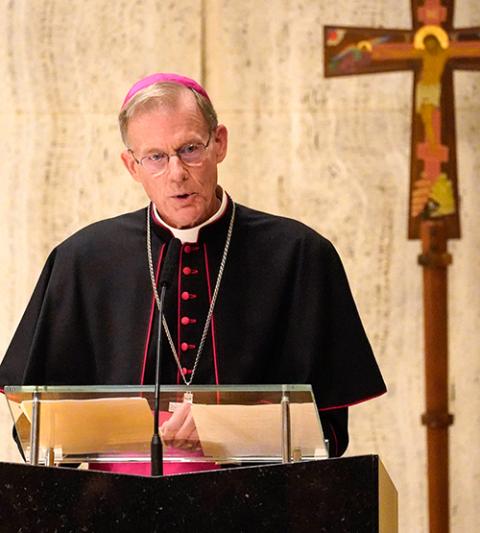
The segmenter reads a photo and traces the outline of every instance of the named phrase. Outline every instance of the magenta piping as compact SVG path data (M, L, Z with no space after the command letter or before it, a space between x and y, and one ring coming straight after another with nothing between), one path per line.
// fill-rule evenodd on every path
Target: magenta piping
M356 405L365 401L367 401L378 397L384 394L384 392L383 392L358 400L354 401L354 402L341 405L337 406L326 407L322 408L318 408L319 411L325 411L339 409L348 407Z
M179 253L178 283L177 298L177 352L180 364L181 364L181 352L180 348L181 342L181 289L181 276L183 265L183 246L182 246ZM180 368L177 371L177 384L180 384Z
M218 368L217 355L215 333L214 316L212 312L211 325L212 347L214 361L215 381L216 385L219 385ZM204 256L206 272L209 300L209 306L211 303L211 298L212 300L210 277L208 259L208 255L207 250L206 243L203 244L204 250Z

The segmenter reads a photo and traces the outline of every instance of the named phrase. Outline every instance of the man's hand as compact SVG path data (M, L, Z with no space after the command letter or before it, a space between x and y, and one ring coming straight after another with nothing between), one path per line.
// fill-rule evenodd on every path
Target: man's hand
M170 418L170 419L163 423L160 429L163 441L165 445L186 450L195 450L200 448L199 437L193 419L191 411L191 404L187 401L179 405Z

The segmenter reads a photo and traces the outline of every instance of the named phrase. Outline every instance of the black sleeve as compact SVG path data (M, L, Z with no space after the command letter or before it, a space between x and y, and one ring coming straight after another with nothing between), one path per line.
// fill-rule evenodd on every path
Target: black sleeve
M342 407L342 408L320 411L320 417L324 434L324 438L328 439L329 447L329 457L340 457L346 450L349 442L348 427L348 407Z
M20 441L20 438L17 431L15 426L13 426L12 431L12 435L15 442L17 446L22 459L25 463L27 462L24 453L23 448Z
M50 255L41 274L29 303L20 322L5 356L0 366L0 387L2 388L6 385L24 385L25 377L28 368L31 362L32 348L38 335L38 326L43 310L45 298L55 261L56 249Z

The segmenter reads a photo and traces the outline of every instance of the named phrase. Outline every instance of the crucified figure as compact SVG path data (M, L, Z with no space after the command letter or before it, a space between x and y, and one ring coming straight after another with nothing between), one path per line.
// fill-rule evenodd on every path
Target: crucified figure
M444 29L436 25L424 25L415 33L413 43L393 43L373 45L371 49L371 61L382 61L390 59L415 59L421 61L421 67L415 87L415 110L421 120L423 127L424 145L417 145L419 158L428 161L420 175L413 183L411 198L411 216L415 217L424 211L427 216L439 217L452 214L456 212L455 199L452 181L446 172L442 171L441 164L448 160L448 151L442 143L441 132L442 106L442 79L447 62L452 58L480 57L480 43L451 41Z

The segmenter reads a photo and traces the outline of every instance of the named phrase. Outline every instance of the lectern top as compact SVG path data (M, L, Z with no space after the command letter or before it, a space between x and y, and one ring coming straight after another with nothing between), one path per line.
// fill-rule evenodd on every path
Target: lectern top
M276 462L282 459L282 407L286 397L289 405L292 449L302 459L326 458L327 454L318 412L310 385L210 385L180 386L166 385L161 387L160 408L160 422L166 421L179 408L188 402L200 441L186 451L166 446L163 460L197 462ZM5 386L5 393L21 444L26 457L36 457L31 438L38 419L37 440L39 444L40 463L43 457L53 456L53 462L135 462L148 460L153 421L154 386L105 386Z
M15 394L20 393L32 394L33 393L102 393L131 393L154 392L154 385L68 385L52 386L48 385L22 386L5 386L4 390L7 395L11 393ZM162 392L183 392L187 391L196 392L267 392L312 392L312 385L298 384L289 384L235 385L230 384L224 385L191 385L187 387L183 385L163 385L162 383L161 388Z

